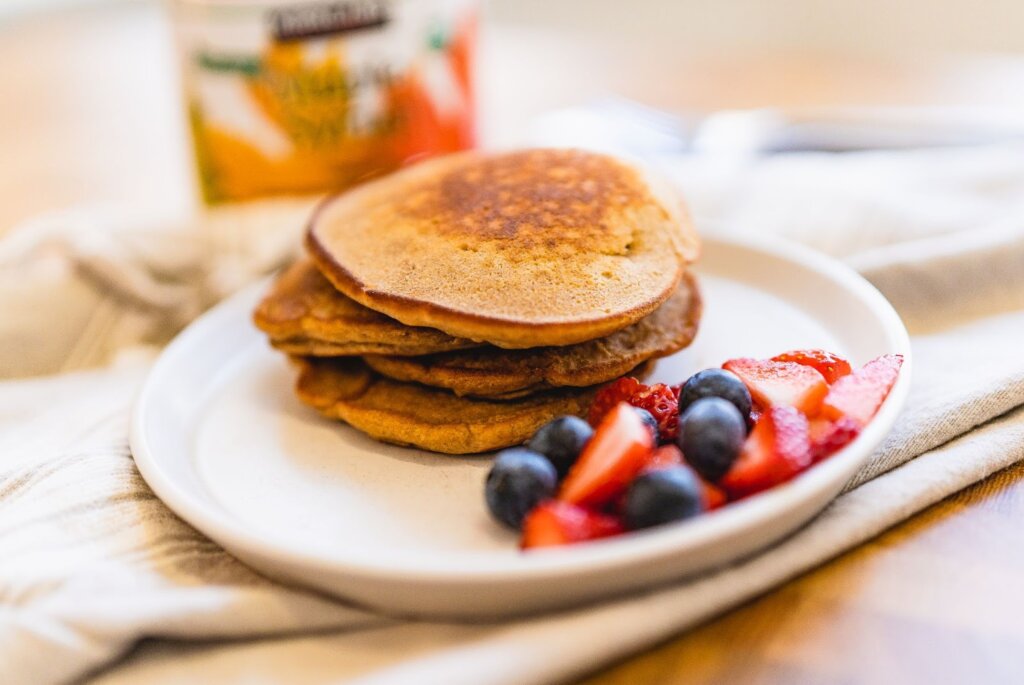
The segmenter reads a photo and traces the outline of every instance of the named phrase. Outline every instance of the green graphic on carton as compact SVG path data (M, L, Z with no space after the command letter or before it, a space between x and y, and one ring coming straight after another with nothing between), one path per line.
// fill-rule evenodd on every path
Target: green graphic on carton
M219 73L239 73L250 77L258 75L261 70L261 61L259 57L235 55L216 55L201 51L197 56L197 63L200 68L209 71Z

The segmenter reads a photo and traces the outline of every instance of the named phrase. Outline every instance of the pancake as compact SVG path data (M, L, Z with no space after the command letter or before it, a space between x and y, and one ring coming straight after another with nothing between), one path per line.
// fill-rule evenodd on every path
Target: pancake
M584 415L597 389L591 387L551 391L507 402L462 398L443 390L387 379L371 371L359 358L298 358L300 373L296 388L299 399L328 417L339 419L375 439L399 445L409 445L441 453L460 454L483 452L523 443L542 425L554 417L567 414Z
M396 356L421 354L416 350L423 349L412 345L389 345L385 343L343 343L327 342L305 337L297 337L283 340L270 340L270 344L276 349L290 355L297 356L314 356L323 357L346 356L377 355L391 354Z
M344 294L407 325L435 328L451 335L509 348L569 345L602 337L632 324L651 313L673 293L688 263L697 257L698 240L673 189L635 167L605 155L575 150L538 149L490 155L465 153L424 162L325 201L312 218L306 237L307 248L322 273Z
M459 396L508 397L510 393L522 393L563 386L581 387L599 384L621 376L645 361L671 354L689 345L696 334L701 312L701 301L695 278L688 272L674 294L654 312L633 325L600 339L563 347L548 347L525 350L504 350L488 347L416 357L367 355L365 362L377 372L396 380L419 383L449 389Z
M339 293L319 271L309 259L295 263L281 274L253 314L256 327L267 333L275 347L291 354L330 355L384 354L391 355L420 355L472 347L476 343L458 339L433 329L408 327L391 318L363 306Z

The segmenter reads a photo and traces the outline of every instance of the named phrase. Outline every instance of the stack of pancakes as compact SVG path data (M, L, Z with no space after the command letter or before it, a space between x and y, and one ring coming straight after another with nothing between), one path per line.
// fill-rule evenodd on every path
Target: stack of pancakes
M545 422L561 414L585 414L598 385L627 373L640 374L650 361L685 347L694 337L700 316L700 297L689 267L699 248L678 196L634 166L604 155L572 150L541 149L490 155L467 153L426 162L328 200L313 215L305 242L310 256L283 272L254 314L256 325L268 334L272 345L293 357L301 370L296 390L301 401L382 441L454 454L481 452L521 443Z

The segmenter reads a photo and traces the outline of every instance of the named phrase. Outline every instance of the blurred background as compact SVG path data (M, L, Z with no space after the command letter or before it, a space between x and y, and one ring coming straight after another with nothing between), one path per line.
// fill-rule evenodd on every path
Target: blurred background
M1024 6L1014 0L863 0L854 3L841 0L725 0L704 3L696 0L635 0L631 2L572 0L494 0L490 7L494 19L589 34L609 41L670 48L682 52L713 54L754 54L784 51L815 52L845 52L866 55L898 55L914 52L1014 51L1024 49L1024 36L1019 28L1024 18Z
M539 113L616 95L691 118L724 108L824 105L954 105L1014 112L1024 101L1024 4L1014 0L864 0L855 4L841 0L723 0L711 3L688 0L491 0L485 3L478 74L481 142L502 147L524 140ZM168 6L156 0L5 0L0 6L0 144L6 163L0 166L0 232L38 211L85 202L124 202L179 211L197 206L192 166Z

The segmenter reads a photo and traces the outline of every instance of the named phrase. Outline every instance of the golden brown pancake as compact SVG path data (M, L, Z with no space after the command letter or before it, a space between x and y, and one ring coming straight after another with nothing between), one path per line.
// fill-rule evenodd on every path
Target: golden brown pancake
M621 376L645 361L671 354L688 345L696 334L701 312L701 301L695 278L688 272L674 294L654 312L633 325L600 339L563 347L547 347L524 350L504 350L488 347L416 357L404 357L369 355L365 357L366 363L377 372L396 380L420 383L449 389L459 396L502 397L556 387L581 387L599 384Z
M454 336L511 348L567 345L602 337L636 322L652 312L673 293L688 263L696 257L699 242L685 215L681 201L670 188L635 167L605 155L575 150L538 149L498 154L465 153L424 162L326 201L313 217L307 235L307 247L322 273L344 294L407 325L435 328Z
M391 346L385 343L337 343L320 341L310 338L297 337L283 340L270 340L271 346L289 355L304 356L332 357L337 356L356 356L373 354L377 355L387 354L390 349L392 354L397 356L418 354L416 346L400 345Z
M542 425L554 417L567 414L584 415L595 393L596 388L575 388L532 395L523 399L502 402L458 397L444 390L387 379L373 372L357 358L296 358L301 370L296 388L299 399L328 417L340 419L375 439L399 445L410 445L437 452L452 454L467 454L494 450L524 442Z
M323 356L328 355L382 354L395 355L418 355L460 349L475 346L471 341L457 339L434 329L406 326L391 318L363 306L339 293L320 273L310 260L300 260L282 273L254 313L255 325L269 335L274 346L288 353Z

